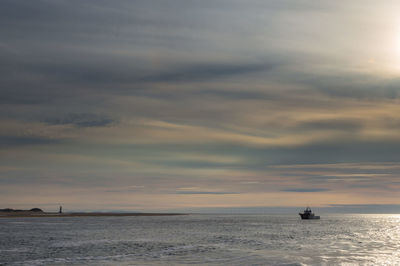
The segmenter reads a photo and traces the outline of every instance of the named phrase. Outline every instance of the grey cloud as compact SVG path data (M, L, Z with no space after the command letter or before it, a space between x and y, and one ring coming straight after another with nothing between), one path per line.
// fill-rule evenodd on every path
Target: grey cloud
M9 147L21 146L42 145L53 144L57 144L62 142L62 140L58 139L41 137L29 136L0 136L0 147L6 148Z
M278 65L276 64L247 64L234 63L230 64L205 64L193 65L185 66L175 71L163 74L155 75L151 75L145 78L141 79L142 81L153 82L165 82L188 81L208 81L213 79L252 73L257 72L264 71L268 71L272 69Z
M68 124L73 125L79 127L97 127L108 126L116 122L116 121L108 117L100 115L88 113L81 113L77 114L70 114L63 116L65 117L57 118L50 118L46 120L47 123L55 125L66 125Z
M92 31L103 29L103 33L110 29L127 26L141 26L130 28L136 31L140 31L141 27L148 26L148 30L152 32L158 32L155 28L172 31L178 27L198 30L214 28L218 30L222 27L227 30L234 31L232 25L240 26L249 24L249 19L245 20L238 19L237 14L247 15L256 13L258 15L262 14L264 19L269 17L264 14L275 15L277 11L306 12L311 9L329 8L326 4L320 5L316 3L310 4L306 2L294 3L290 1L279 3L272 1L263 2L255 1L251 3L243 3L239 1L203 1L199 3L195 1L185 1L177 0L166 3L162 1L116 1L112 3L105 1L42 1L29 2L20 0L14 1L3 1L0 19L8 26L24 26L28 29L45 30L43 34L48 33L48 29L52 29L57 35L88 30ZM259 26L254 23L258 20L251 20L250 25ZM57 34L56 28L60 29ZM54 23L45 23L50 21Z
M190 168L197 169L201 168L208 169L229 168L235 168L239 166L237 163L227 163L207 161L195 160L178 160L180 159L172 160L168 160L168 158L164 159L166 160L158 160L154 159L154 162L157 162L157 164L167 167L177 168L175 167L184 168Z
M350 139L348 140L339 140L323 143L319 142L293 147L279 147L281 148L267 147L251 148L238 145L222 145L218 147L208 147L211 151L218 152L218 150L224 154L241 154L244 156L249 156L251 164L255 167L266 167L267 165L282 164L320 163L341 163L345 162L349 163L366 162L398 162L400 146L400 143L393 141L365 141Z
M127 192L135 193L141 190L144 190L141 188L132 188L126 187L128 188L117 188L105 189L104 192L116 193L120 193ZM147 193L150 191L146 191Z
M1 98L0 103L31 104L39 104L55 102L66 102L80 94L78 98L97 97L99 93L107 95L127 94L134 95L147 93L148 96L160 96L166 98L160 92L152 94L150 88L145 84L161 82L165 83L190 82L211 82L217 79L229 80L256 74L270 74L285 63L279 59L272 59L268 62L257 63L252 60L241 60L229 63L220 61L204 63L192 62L181 63L172 62L168 69L150 67L143 63L143 59L118 56L107 54L95 54L88 52L83 55L78 52L65 49L63 54L50 56L54 58L44 60L27 54L24 58L5 55L3 61L4 75L0 79L4 85L0 91ZM211 89L204 93L212 94L235 99L254 97L245 91L235 92L228 90L223 91L210 84ZM186 89L186 96L190 95L190 89ZM82 94L82 87L86 93Z
M196 96L200 96L204 97L207 96L214 97L218 97L226 99L241 100L257 99L261 99L265 98L269 99L273 97L264 92L252 91L233 91L227 90L207 89L203 89L199 91L195 91L190 95Z
M199 195L203 194L208 195L208 194L213 195L218 195L235 194L240 194L237 192L220 192L204 191L178 191L173 194L185 194L189 195L194 194L192 195L201 194Z
M326 119L324 120L317 120L306 122L301 123L298 127L299 128L309 130L341 130L353 132L361 129L362 125L360 121L348 119Z
M203 64L197 63L187 63L181 66L170 66L168 71L153 69L138 68L134 63L128 60L120 58L113 62L110 62L106 65L98 65L96 60L88 58L87 62L83 62L79 59L75 62L43 62L42 65L36 65L31 69L32 73L36 73L49 81L60 81L67 82L71 84L92 85L102 85L97 90L107 84L121 85L130 84L130 90L135 89L137 83L162 82L170 82L211 81L218 78L226 78L260 72L268 72L282 64L280 63L256 63L241 61L243 62L227 63L220 62ZM118 87L113 90L117 92L124 89Z
M131 154L133 150L139 154L151 157L155 155L184 152L189 151L195 151L204 154L208 154L226 156L239 156L247 159L242 162L228 165L228 164L219 165L225 168L257 170L266 170L270 167L276 165L310 164L323 163L331 164L336 163L383 162L390 162L397 163L399 158L400 144L396 142L348 140L348 141L338 140L333 142L319 143L314 143L300 146L288 147L250 147L236 143L203 143L199 145L193 144L184 144L180 143L166 144L127 145L107 146L107 150L112 151L123 156ZM216 167L217 165L209 165L208 164L191 164L195 168L209 167L211 166ZM166 160L164 163L177 166L182 166L182 162L173 162Z
M28 105L34 105L47 104L52 102L54 98L50 95L45 93L37 92L37 93L29 91L28 89L22 89L22 90L14 87L13 89L4 89L0 90L0 105L12 105L16 104L21 105L19 104Z
M286 79L288 79L299 84L302 84L314 89L327 95L342 98L369 99L390 98L388 99L398 98L400 95L400 79L396 78L392 79L386 79L379 77L365 74L345 73L319 73L317 76L315 73L303 71L299 73L293 72L286 75Z

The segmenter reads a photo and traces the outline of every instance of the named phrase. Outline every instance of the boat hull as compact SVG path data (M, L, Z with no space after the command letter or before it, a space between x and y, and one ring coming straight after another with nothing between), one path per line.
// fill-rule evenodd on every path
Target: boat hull
M300 213L298 214L302 217L300 218L304 220L313 219L320 219L320 216L309 215Z
M316 219L320 219L320 216L315 216L313 217L301 217L302 220L307 220Z

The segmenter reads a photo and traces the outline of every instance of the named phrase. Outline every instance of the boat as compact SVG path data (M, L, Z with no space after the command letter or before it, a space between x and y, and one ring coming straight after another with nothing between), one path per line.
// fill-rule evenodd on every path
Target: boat
M303 220L306 219L320 219L320 216L316 216L311 210L310 207L307 207L304 211L303 213L299 213L299 214Z

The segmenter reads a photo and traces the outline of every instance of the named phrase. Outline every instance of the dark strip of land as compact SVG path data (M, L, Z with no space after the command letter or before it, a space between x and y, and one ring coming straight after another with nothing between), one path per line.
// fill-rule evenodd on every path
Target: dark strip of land
M186 215L181 213L128 213L98 212L84 212L62 213L55 213L43 212L37 213L29 211L23 211L19 212L0 212L0 218L34 217L87 217L116 216L167 216L182 215Z

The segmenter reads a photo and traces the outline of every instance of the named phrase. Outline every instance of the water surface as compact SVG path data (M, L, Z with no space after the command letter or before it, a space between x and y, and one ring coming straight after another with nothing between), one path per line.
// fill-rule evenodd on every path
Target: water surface
M394 215L323 215L320 220L300 220L297 215L189 215L185 216L139 217L76 217L54 218L0 218L0 264L13 265L183 265L194 264L223 265L310 265L333 264L365 264L369 265L390 264L398 264L400 260L400 216Z

